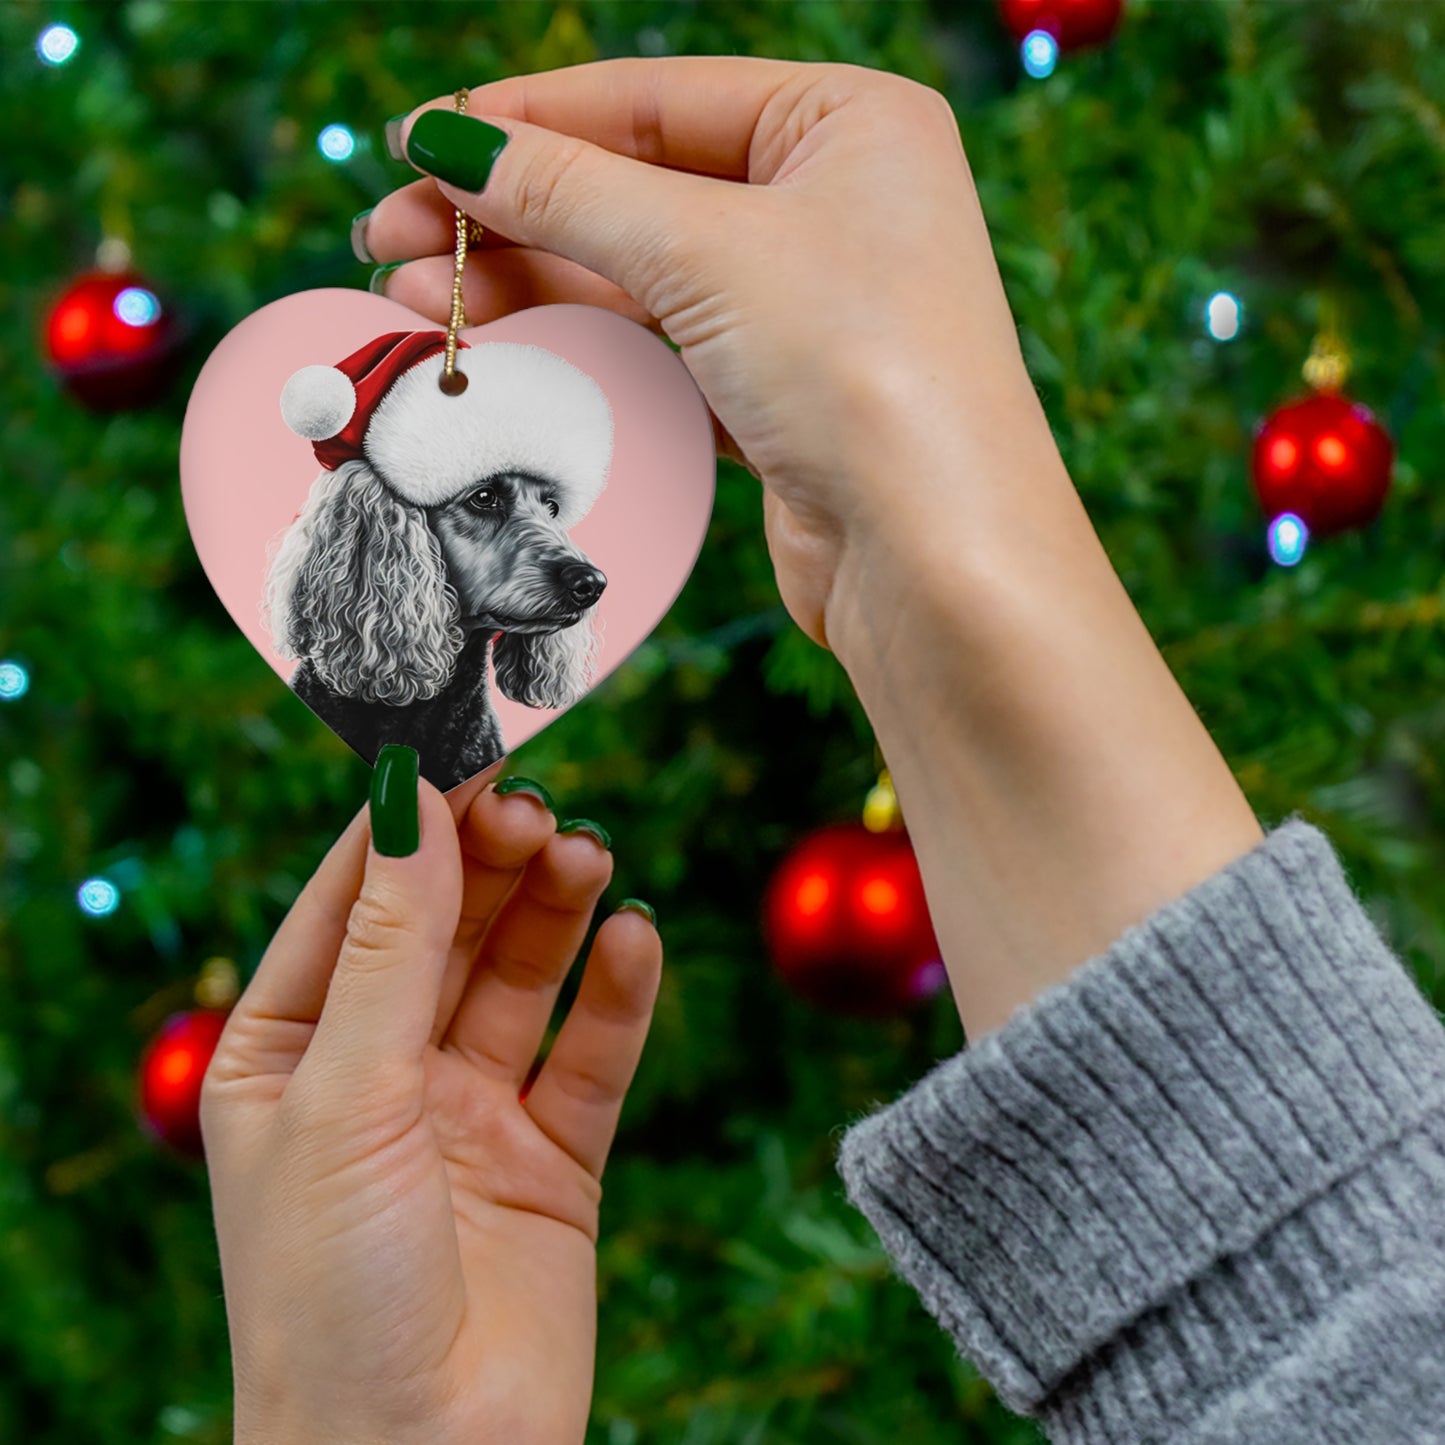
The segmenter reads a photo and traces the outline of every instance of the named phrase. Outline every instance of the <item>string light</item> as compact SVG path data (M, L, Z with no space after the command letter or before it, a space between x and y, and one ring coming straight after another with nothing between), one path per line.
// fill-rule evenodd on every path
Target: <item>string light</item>
M1210 298L1205 309L1205 328L1214 340L1222 342L1232 340L1239 334L1243 319L1243 308L1238 299L1228 292L1220 291Z
M12 660L0 661L0 701L8 702L17 700L24 696L29 689L30 677L24 666Z
M1021 56L1023 67L1028 75L1037 79L1047 78L1055 71L1059 53L1059 46L1055 37L1046 30L1039 29L1030 32L1021 44Z
M1296 565L1304 555L1309 537L1308 528L1302 519L1294 513L1285 512L1273 519L1268 528L1268 548L1272 559L1279 565L1288 567Z
M75 31L66 25L56 24L48 27L41 33L36 44L37 53L42 61L48 65L58 67L72 59L79 47L79 39Z
M114 883L102 877L94 877L85 881L78 890L77 899L81 910L91 917L104 917L113 913L119 905L121 893Z
M356 148L356 142L352 131L344 125L333 124L325 127L319 134L317 144L323 156L334 163L341 163L351 158Z
M118 294L113 304L113 310L116 317L125 324L134 327L144 327L153 324L161 316L161 305L154 293L142 287L127 287Z

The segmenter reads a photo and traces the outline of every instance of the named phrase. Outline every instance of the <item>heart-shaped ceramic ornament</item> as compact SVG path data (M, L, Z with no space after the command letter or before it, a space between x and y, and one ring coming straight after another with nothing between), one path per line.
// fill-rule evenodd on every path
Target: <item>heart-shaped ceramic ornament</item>
M445 791L482 771L577 702L646 639L681 590L699 554L714 502L715 458L708 407L680 359L646 328L606 310L572 304L540 306L461 333L454 366L467 382L457 395L442 390L446 333L401 305L368 293L329 288L290 296L256 311L226 336L199 374L185 415L179 463L187 522L208 577L243 633L310 708L369 763L387 742L416 747L424 777Z

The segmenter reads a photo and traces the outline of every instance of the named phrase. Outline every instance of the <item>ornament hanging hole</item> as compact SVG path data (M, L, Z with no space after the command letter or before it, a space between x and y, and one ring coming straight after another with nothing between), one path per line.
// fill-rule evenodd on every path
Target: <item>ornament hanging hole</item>
M439 380L439 389L448 396L460 396L468 387L468 377L462 372L458 370L448 374L444 371Z

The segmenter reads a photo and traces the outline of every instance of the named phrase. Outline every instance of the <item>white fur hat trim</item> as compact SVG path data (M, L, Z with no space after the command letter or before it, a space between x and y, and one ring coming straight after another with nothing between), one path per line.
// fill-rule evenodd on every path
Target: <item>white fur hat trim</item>
M445 362L441 353L409 368L392 385L374 410L362 444L366 455L386 483L408 501L425 506L447 502L491 476L512 470L538 476L553 483L562 525L570 527L586 515L606 484L613 446L613 419L607 396L592 377L554 353L535 345L495 342L457 350L456 367L468 377L467 389L454 397L441 392L438 382ZM331 368L308 367L297 376Z

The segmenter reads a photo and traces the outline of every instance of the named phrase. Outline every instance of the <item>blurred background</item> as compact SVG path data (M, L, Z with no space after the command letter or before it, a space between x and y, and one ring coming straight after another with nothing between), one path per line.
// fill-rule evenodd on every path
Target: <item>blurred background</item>
M1445 996L1444 586L1445 7L1422 3L1253 3L1079 0L864 3L126 3L0 6L0 828L0 1440L55 1445L230 1441L230 1361L206 1177L187 1124L212 1018L245 982L298 887L366 795L370 770L322 726L251 650L211 591L186 534L176 469L188 385L221 335L260 305L308 287L368 285L347 244L351 217L414 174L385 155L382 122L456 86L605 56L730 52L886 67L940 88L954 104L1032 372L1079 490L1134 600L1267 826L1297 810L1330 833L1374 917L1438 1004ZM873 737L838 665L793 628L779 604L762 538L759 485L726 463L698 569L653 637L587 701L515 753L508 769L545 781L565 815L598 818L613 832L617 879L604 905L638 894L656 904L669 959L655 1026L605 1183L595 1443L1032 1442L899 1282L833 1171L838 1134L964 1043L909 887L876 891L907 837L890 827ZM799 922L819 908L818 876L875 905L875 932L829 914L810 945Z

